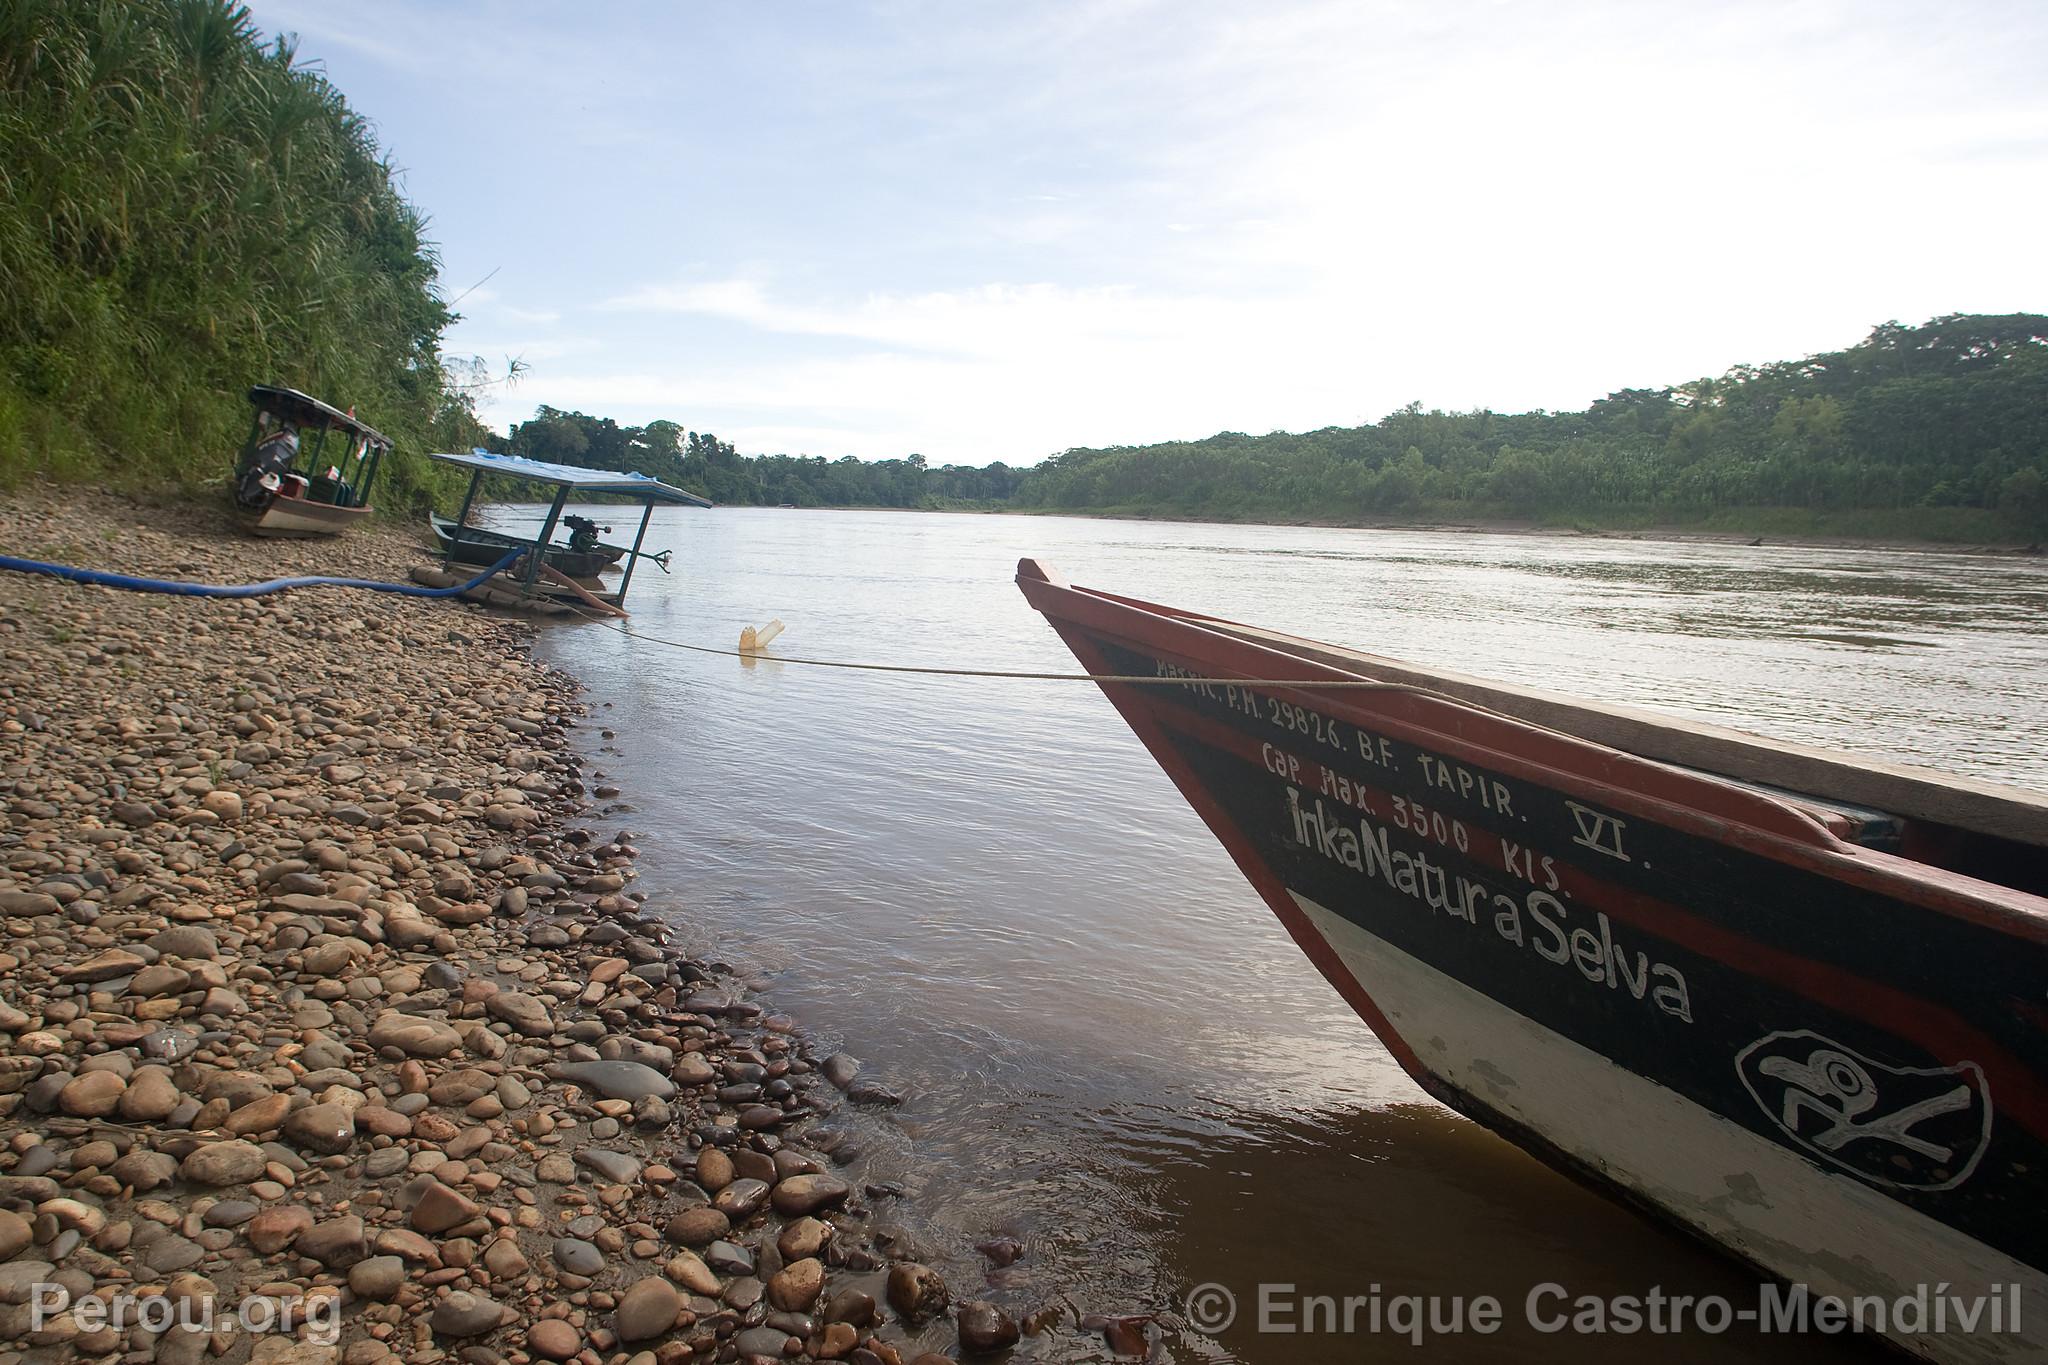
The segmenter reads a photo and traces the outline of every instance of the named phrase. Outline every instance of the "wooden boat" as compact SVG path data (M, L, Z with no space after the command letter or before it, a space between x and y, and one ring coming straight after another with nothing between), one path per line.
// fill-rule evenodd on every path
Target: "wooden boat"
M481 567L494 563L509 549L529 545L530 541L506 534L470 526L459 527L449 518L429 512L430 528L441 551L456 563ZM601 551L583 552L552 544L545 552L545 562L564 573L580 579L595 579L600 573L610 569L617 558L626 552L621 548L615 556Z
M625 615L623 603L640 560L650 560L667 573L671 552L643 549L655 505L709 507L713 504L702 496L639 473L568 466L475 448L467 452L435 452L429 459L469 471L470 478L455 518L429 517L443 556L442 569L415 571L415 579L441 587L459 579L451 570L455 562L486 566L496 563L511 549L525 551L519 562L470 593L480 600L547 611L586 611L600 615ZM542 522L531 540L465 526L486 476L530 486L536 482L552 485L556 492ZM592 497L625 498L641 506L640 520L631 548L596 545L594 521L564 514L571 493ZM611 558L625 557L624 573L616 591L605 591L596 576ZM570 547L551 544L557 525L571 526Z
M2018 1312L2048 1292L2048 799L2033 793L1830 753L1408 665L1065 583L1027 559L1018 584L1092 674L1128 678L1101 686L1311 960L1428 1092L1563 1169L1727 1249L1793 1292L1888 1305L1879 1331L1909 1352L1942 1362L2041 1360L2048 1351L2048 1311ZM2011 1306L1989 1331L1986 1295ZM1924 1326L1895 1306L1920 1296Z
M253 410L252 426L236 461L235 490L239 516L246 529L259 536L297 538L338 534L372 514L369 499L383 456L391 447L391 440L353 416L297 390L261 385L252 387L247 396ZM339 448L329 450L329 437L339 437Z
M572 543L567 547L571 553L589 554L601 557L606 563L615 565L628 555L636 553L631 548L593 540L587 550ZM525 539L497 531L471 526L464 528L464 538L476 538L508 548L529 543ZM455 523L447 518L429 513L438 535L453 528ZM564 524L582 520L577 518L563 517Z

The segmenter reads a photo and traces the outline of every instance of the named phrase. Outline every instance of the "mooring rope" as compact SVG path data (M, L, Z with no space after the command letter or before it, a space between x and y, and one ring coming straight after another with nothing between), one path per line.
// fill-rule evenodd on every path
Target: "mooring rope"
M1154 675L1132 675L1002 669L982 669L805 658L700 645L639 632L571 607L571 612L589 622L640 641L691 652L754 661L868 672L1011 680L1183 686L1199 685L1265 689L1282 688L1333 688L1403 692L1445 699L1432 690L1411 684L1362 679L1279 679Z

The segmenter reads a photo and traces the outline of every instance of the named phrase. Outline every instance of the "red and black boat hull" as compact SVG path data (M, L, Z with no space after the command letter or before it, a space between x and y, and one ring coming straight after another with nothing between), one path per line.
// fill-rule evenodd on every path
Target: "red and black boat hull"
M2048 1230L2041 1218L2048 1147L2048 900L1844 841L1797 801L1628 754L1405 684L1390 685L1197 616L1064 585L1027 560L1018 582L1092 674L1142 680L1101 685L1297 942L1416 1080L1438 1098L1562 1167L1723 1246L1773 1276L1843 1300L2002 1296L2018 1305L2048 1286ZM1969 1331L1885 1330L1897 1344L1933 1360L2033 1360L2048 1350L2048 1295L2039 1322L1978 1319Z

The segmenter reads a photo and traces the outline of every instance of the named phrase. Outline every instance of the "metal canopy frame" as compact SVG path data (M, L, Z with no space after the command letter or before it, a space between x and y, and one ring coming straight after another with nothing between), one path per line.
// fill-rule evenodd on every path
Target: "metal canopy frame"
M455 546L486 474L554 484L557 490L527 560L523 589L532 596L546 546L550 544L571 492L625 496L641 503L643 511L632 548L627 557L616 599L621 607L630 587L655 503L709 508L714 505L709 499L642 474L586 469L486 451L479 448L467 453L432 453L430 459L472 471L456 522L456 532L444 554L444 565L452 564Z
M351 501L337 505L354 508L366 508L380 468L383 454L392 447L391 439L366 423L300 391L277 386L255 385L247 393L252 409L250 430L238 458L237 468L263 434L264 416L313 432L310 449L302 447L293 463L293 472L312 478L323 460L329 431L343 432L348 442L348 451L336 464L349 478Z
M643 474L582 468L478 449L465 453L432 453L430 459L482 472L566 486L580 492L623 495L639 500L705 507L713 506L709 499Z

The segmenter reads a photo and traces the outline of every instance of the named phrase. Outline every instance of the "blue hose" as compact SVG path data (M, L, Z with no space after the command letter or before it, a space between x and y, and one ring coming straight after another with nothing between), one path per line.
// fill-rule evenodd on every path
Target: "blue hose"
M0 569L50 576L69 581L135 591L199 597L244 598L260 596L295 588L323 586L353 588L427 598L451 598L475 588L528 552L523 546L509 551L501 560L468 582L441 589L355 578L315 576L277 579L248 585L214 585L130 576L0 555Z

